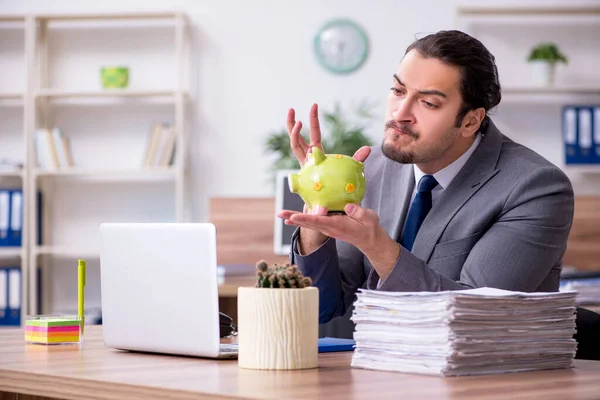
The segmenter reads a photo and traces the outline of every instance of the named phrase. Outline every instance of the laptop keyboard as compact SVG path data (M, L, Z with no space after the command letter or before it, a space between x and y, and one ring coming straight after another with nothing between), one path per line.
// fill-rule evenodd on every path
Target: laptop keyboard
M237 345L227 344L221 344L220 347L220 351L223 352L238 352L238 347Z

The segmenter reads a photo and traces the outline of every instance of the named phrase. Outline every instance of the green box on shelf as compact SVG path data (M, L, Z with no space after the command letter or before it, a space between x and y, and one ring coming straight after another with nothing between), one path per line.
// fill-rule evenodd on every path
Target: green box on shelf
M128 86L129 76L129 67L101 67L101 78L102 84L104 89L121 88L125 88Z

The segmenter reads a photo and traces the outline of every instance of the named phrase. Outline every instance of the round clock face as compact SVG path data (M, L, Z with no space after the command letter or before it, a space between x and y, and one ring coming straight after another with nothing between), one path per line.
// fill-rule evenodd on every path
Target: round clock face
M347 73L357 70L366 59L368 51L368 41L367 36L363 30L355 23L349 20L335 20L328 23L320 29L315 38L314 43L314 50L317 58L321 65L330 71L336 73Z

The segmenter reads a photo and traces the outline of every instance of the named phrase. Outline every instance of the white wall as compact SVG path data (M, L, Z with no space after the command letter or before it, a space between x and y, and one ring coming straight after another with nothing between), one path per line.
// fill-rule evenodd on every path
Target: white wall
M91 1L55 0L51 2L36 0L0 1L0 13L66 13L183 10L191 21L193 38L191 88L193 103L189 122L192 128L192 165L193 221L207 220L209 197L263 197L272 195L272 189L267 183L267 171L272 159L263 152L263 143L268 133L284 126L287 109L293 106L305 123L310 105L314 102L329 108L336 100L348 105L365 98L378 103L377 115L383 116L384 102L392 75L406 48L416 36L440 30L455 28L455 7L460 4L508 4L503 1L447 0L413 1L385 0L313 0L295 1L257 0L201 1L117 0ZM531 46L541 39L551 38L563 44L574 62L559 72L559 83L579 83L600 85L600 45L592 39L600 37L598 24L560 31L553 28L478 27L473 31L496 54L502 83L515 84L528 82L523 58ZM353 18L367 30L370 42L370 55L365 65L356 73L346 76L333 76L318 65L312 53L313 38L319 27L328 20L337 17ZM509 136L532 147L558 165L563 165L560 131L560 103L531 105L508 102L497 111L496 118ZM58 35L52 45L58 55L53 60L57 72L51 75L51 82L59 86L85 87L95 76L85 74L103 63L118 61L104 43L100 59L84 48L73 51L90 34L83 32L84 39ZM83 131L77 135L93 137L94 127L81 122L107 122L111 117L120 128L138 132L143 139L147 131L140 118L149 114L167 119L167 110L159 107L149 111L139 108L135 122L128 122L128 111L112 112L102 108L93 110L73 108L58 109L57 119L67 129ZM173 68L159 53L140 45L144 50L118 53L132 65L132 77L136 74L135 63L159 72ZM136 208L130 204L103 204L107 213L119 210L122 220L133 214L141 219L146 212L158 219L167 219L173 210L167 203L161 202L159 207ZM75 205L72 194L81 186L71 186L63 191L52 221L63 221L72 216ZM573 175L578 193L597 193L600 187L597 177ZM57 244L69 244L79 236L91 240L92 230L87 235L76 235L67 230L53 233ZM137 78L145 84L168 88L173 78L154 78L147 74ZM149 32L148 37L157 48L166 48L172 37ZM373 125L369 134L377 144L383 131L383 119ZM88 152L82 147L86 162L93 166L106 153ZM140 37L136 32L129 38L116 36L111 39L118 46L120 40L136 44ZM570 3L566 1L545 2L531 0L512 3ZM84 113L79 121L72 121L73 110ZM102 195L102 188L90 188L96 199ZM136 188L136 192L151 201L154 196ZM123 146L143 146L143 140ZM101 220L101 216L90 217L92 221ZM112 132L118 140L117 127ZM83 218L84 210L75 212ZM2 44L2 49L15 47ZM598 0L585 2L599 4Z
M345 105L366 98L379 103L378 116L382 114L390 78L406 47L416 35L455 27L454 10L456 5L483 2L469 1L427 1L415 2L391 0L366 1L362 0L309 0L298 2L268 0L240 1L121 1L109 0L101 2L64 0L47 1L23 0L0 2L0 11L9 13L36 12L61 12L72 13L102 11L108 12L173 9L186 12L193 26L192 109L192 188L194 196L194 220L206 219L206 198L223 196L244 197L259 197L272 195L271 187L265 184L265 175L272 158L263 153L263 143L267 133L284 126L287 109L292 106L298 110L299 118L305 119L313 101L327 107L340 100ZM317 64L312 52L312 40L317 29L327 20L336 17L351 17L365 27L370 39L371 53L364 67L354 74L342 77L329 74ZM506 54L506 49L517 44L525 51L536 35L546 37L554 31L542 28L535 31L492 27L475 31L490 48L505 52L498 59L502 83L523 79L525 65L515 65L514 55ZM580 65L558 76L572 83L589 82L589 78L600 81L596 61L599 55L587 51L581 52ZM57 58L54 80L60 87L65 82L76 87L87 86L69 67L69 62ZM100 61L94 58L94 51L76 60L81 63L106 63L110 54L107 50ZM148 33L148 39L157 46L167 46L170 37L163 40L156 34ZM377 143L383 130L380 123L374 125L369 133ZM172 76L152 82L158 87L169 86ZM567 35L578 37L587 27L567 31ZM164 61L157 52L145 56L147 60ZM550 151L546 156L559 164L562 159ZM532 114L531 130L536 130L536 113ZM53 46L60 52L60 34ZM554 30L556 39L561 40L561 31ZM485 1L490 4L507 4L501 1ZM501 34L506 40L495 40ZM543 2L530 0L532 4Z

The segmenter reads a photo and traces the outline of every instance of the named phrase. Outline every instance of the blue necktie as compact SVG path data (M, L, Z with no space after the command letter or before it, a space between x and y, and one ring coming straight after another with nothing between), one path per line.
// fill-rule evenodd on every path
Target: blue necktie
M410 208L402 236L401 245L410 251L411 251L418 231L422 223L432 206L432 199L431 190L439 184L432 175L424 175L420 180L417 187L417 192Z

